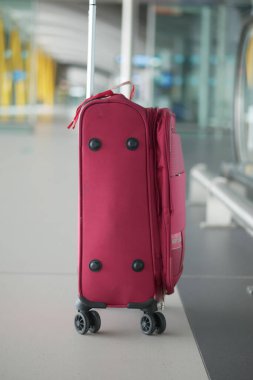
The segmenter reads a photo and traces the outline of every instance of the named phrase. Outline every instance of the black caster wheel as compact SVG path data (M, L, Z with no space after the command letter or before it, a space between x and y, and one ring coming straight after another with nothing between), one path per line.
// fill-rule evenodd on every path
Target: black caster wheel
M78 311L78 315L77 313L74 320L74 323L76 330L79 334L83 335L87 333L90 327L90 323L87 314L83 314L79 312Z
M99 330L101 326L101 320L100 316L98 312L94 310L90 310L87 314L87 317L88 315L90 325L89 330L92 333L97 333Z
M152 335L154 332L156 328L156 322L153 314L145 313L142 317L140 322L141 326L142 332L147 335Z
M160 312L155 312L154 315L155 320L156 324L156 330L157 334L161 334L165 331L166 327L166 320L164 315Z

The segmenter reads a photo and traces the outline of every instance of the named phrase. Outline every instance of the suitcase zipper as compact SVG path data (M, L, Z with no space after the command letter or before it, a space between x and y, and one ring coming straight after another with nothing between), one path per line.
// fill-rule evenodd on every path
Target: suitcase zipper
M168 114L170 123L168 125L168 117L166 117L165 143L166 147L165 152L166 150L166 157L168 176L169 201L169 223L166 223L165 219L163 218L165 225L165 230L167 239L165 240L166 242L167 261L166 276L168 279L169 291L171 292L173 291L172 280L172 270L171 249L171 227L170 222L171 218L170 217L172 210L170 186L170 162L171 144L171 140L172 116L171 114L167 109L166 112Z
M156 205L156 209L155 207L157 219L157 221L161 212L161 205L159 189L157 181L158 181L157 176L157 166L156 145L157 147L156 138L156 128L157 124L158 114L157 108L148 108L148 121L151 139L150 144L150 148L153 152L153 170L154 186ZM161 273L162 275L162 261L161 250L159 256L154 258L155 260L155 264L157 272L156 279L157 294L160 299L163 293L163 285L161 280L162 278Z
M160 198L159 190L157 180L157 166L156 147L157 146L156 139L156 130L157 112L157 108L153 108L150 110L150 114L152 111L152 123L151 121L152 129L152 135L153 139L152 143L153 143L154 169L154 174L155 184L154 182L155 187L155 191L157 214L159 217L161 208L160 205L161 205ZM153 112L155 112L155 116L154 116Z

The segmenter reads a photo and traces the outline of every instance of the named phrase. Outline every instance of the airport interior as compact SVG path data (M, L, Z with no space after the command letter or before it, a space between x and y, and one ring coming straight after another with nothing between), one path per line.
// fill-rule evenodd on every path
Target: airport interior
M75 301L77 297L78 229L78 128L67 130L79 104L86 98L89 0L0 0L0 226L0 380L7 380L90 380L153 380L253 380L253 1L244 0L97 0L94 94L109 89L129 79L136 85L134 102L144 107L170 108L176 116L176 128L181 137L187 178L185 259L183 273L173 295L166 296L163 312L168 322L164 334L147 337L139 330L138 310L114 308L101 310L102 327L98 334L82 336L76 333L74 325Z

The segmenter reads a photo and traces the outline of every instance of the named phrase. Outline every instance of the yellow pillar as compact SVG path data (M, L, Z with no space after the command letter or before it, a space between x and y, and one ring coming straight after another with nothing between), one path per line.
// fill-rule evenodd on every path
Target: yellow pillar
M11 75L8 74L8 68L6 63L5 54L5 46L4 29L4 25L2 20L0 18L0 107L7 107L11 104L11 100L12 80ZM6 109L6 115L2 116L0 120L6 121L8 118L8 114Z
M29 101L29 96L31 85L31 63L32 55L31 46L28 42L25 47L26 57L25 55L24 64L24 68L26 73L25 84L25 96L28 104Z
M49 56L42 51L38 51L37 54L37 100L41 103L49 105L54 105L55 88L55 74L56 68L54 60Z
M3 98L3 82L6 70L5 59L5 51L4 34L3 23L1 19L0 22L0 101L2 106Z
M47 61L47 90L45 100L47 104L52 105L54 104L55 86L55 64L52 58L48 56Z
M246 69L247 83L250 88L253 88L253 37L250 37L250 39L247 47L246 58Z
M24 75L24 69L22 57L22 51L20 38L18 30L14 30L11 32L10 41L10 45L12 53L12 69L15 73L16 77L17 75L14 85L14 93L15 105L20 106L25 105L26 103L25 88L25 78L21 76Z

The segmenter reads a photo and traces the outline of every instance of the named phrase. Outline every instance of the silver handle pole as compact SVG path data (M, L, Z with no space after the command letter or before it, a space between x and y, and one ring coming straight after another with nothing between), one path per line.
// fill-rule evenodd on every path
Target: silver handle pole
M122 58L120 75L121 77L121 83L126 81L131 80L132 68L132 59L133 39L133 35L134 13L134 0L122 0L122 20L121 43L121 60ZM128 86L124 88L123 87L122 92L125 96L129 97L130 93L130 87Z
M96 0L89 0L89 7L88 28L88 42L87 63L87 79L86 96L87 98L91 96L94 90L94 73L95 51L95 34L96 12Z

